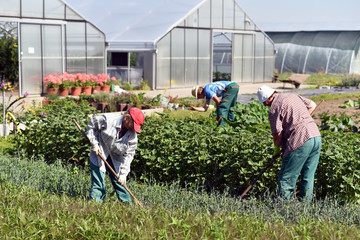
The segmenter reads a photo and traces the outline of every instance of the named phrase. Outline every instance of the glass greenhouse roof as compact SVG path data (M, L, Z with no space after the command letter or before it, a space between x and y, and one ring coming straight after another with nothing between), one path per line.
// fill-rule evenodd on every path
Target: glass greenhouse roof
M119 49L123 48L144 49L154 49L154 43L168 32L174 26L180 23L191 11L201 4L204 0L150 0L110 0L106 1L90 0L86 1L82 0L66 0L65 2L86 19L106 34L106 40L109 44L109 48Z

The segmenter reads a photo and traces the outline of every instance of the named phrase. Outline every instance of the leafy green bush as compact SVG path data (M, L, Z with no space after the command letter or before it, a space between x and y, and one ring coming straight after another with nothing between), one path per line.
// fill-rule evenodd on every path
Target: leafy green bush
M357 129L356 124L358 124L358 121L354 121L351 116L349 116L344 113L340 114L340 116L338 116L338 114L329 115L329 114L330 113L327 112L319 114L321 121L320 129L323 130L328 130L336 132L341 131L345 131L358 132L358 127Z
M183 184L204 184L211 189L223 190L227 187L232 194L240 194L250 183L265 167L271 159L272 151L272 139L269 127L251 125L252 119L247 128L226 126L221 128L216 128L216 122L211 119L185 119L179 120L148 118L142 128L142 132L139 136L139 147L132 165L133 172L142 179L148 179L150 175L159 181L166 182L178 180ZM319 166L316 173L315 190L315 195L320 198L324 198L328 196L337 196L348 201L360 201L360 165L359 161L360 157L359 144L359 135L351 133L335 133L327 131L321 131L324 136ZM281 162L280 158L265 172L252 190L252 194L261 194L267 191L275 192L277 185L277 177ZM328 167L331 160L331 168Z
M344 87L359 87L360 85L360 75L354 74L351 74L347 75L342 78L342 83L340 84Z
M191 184L200 183L205 183L208 187L222 190L228 186L233 193L238 192L246 188L249 183L267 164L270 161L272 152L272 141L270 133L265 131L264 134L257 134L246 130L236 129L229 126L217 128L216 123L213 119L200 119L166 120L154 118L147 118L145 123L142 128L142 132L139 136L139 146L134 160L132 166L133 172L142 179L146 179L151 175L157 180L167 182L177 180ZM264 192L267 188L275 189L276 185L276 174L275 170L271 169L263 176L263 181L271 184L265 184L260 182L255 191ZM273 167L279 166L278 162ZM156 134L153 133L156 128Z
M231 194L239 195L265 167L271 159L273 146L270 128L265 117L265 110L257 102L250 106L236 106L237 125L231 126L218 127L213 118L198 118L170 119L168 114L162 114L162 118L154 117L147 117L139 135L139 145L132 166L131 174L135 174L139 179L144 181L153 178L158 181L165 182L179 181L183 185L187 184L191 186L204 184L208 189L216 189L222 191L228 189ZM62 100L31 113L25 115L22 122L28 127L16 137L19 149L23 149L27 157L40 155L44 156L45 161L51 163L61 158L64 163L74 159L83 166L87 161L90 150L86 141L71 120L75 117L84 130L91 114L95 110L82 102L77 105L74 101ZM360 201L360 151L358 147L360 143L359 134L339 132L322 131L323 137L323 142L319 165L316 175L315 188L315 195L319 198L325 198L329 196L338 196L341 200L352 201ZM277 185L277 176L282 161L277 160L262 176L252 189L250 194L260 195L268 191L275 192Z
M82 100L78 103L67 99L57 100L50 104L48 104L41 108L26 113L18 120L26 126L26 129L22 130L15 138L19 148L23 151L26 156L30 157L34 155L36 156L40 155L44 157L45 161L49 163L55 162L57 159L61 159L63 162L74 161L81 165L85 165L89 155L89 146L84 137L76 127L72 120L75 119L82 127L85 132L86 126L90 118L90 114L94 113L95 109Z

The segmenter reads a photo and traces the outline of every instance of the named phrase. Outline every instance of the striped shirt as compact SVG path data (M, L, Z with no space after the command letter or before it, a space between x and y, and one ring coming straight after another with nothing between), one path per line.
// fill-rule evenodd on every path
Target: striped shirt
M283 157L300 147L308 140L314 137L322 136L321 135L315 122L309 113L307 108L312 101L308 99L293 93L282 93L280 94L276 94L271 105L269 112L269 119L272 132L274 134L282 132L281 147L282 145Z
M117 115L105 115L100 116L94 116L88 124L86 134L90 141L92 145L99 144L101 154L107 159L110 154L115 172L120 175L127 175L130 171L130 166L135 154L137 147L138 141L136 132L128 130L122 137L118 136L121 129L123 116L119 114ZM91 151L90 156L90 161L95 165L99 167L102 172L106 171L105 165L101 158Z

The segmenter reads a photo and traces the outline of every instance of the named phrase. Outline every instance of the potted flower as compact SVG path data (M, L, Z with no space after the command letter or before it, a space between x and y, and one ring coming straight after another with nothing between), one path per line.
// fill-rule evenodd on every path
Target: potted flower
M94 82L88 77L90 76L86 76L86 80L85 77L82 81L82 93L84 93L86 95L91 95L92 93L92 89L94 85Z
M46 91L47 95L56 95L58 91L59 87L61 83L61 79L59 79L57 74L55 73L53 74L51 74L44 78L44 83L46 86Z
M98 77L92 74L89 74L89 77L90 79L93 83L92 90L92 94L95 94L93 93L97 92L101 91L101 85L99 81Z
M110 91L111 86L112 84L112 80L116 80L115 76L114 78L113 76L110 80L110 78L108 74L100 74L96 75L98 76L98 82L101 86L101 91L103 91L109 93Z
M59 95L65 97L67 97L69 93L69 91L72 86L72 81L71 83L70 79L72 75L65 72L63 74L58 77L61 79L61 83L59 87Z
M81 94L82 88L83 83L82 83L81 79L78 78L78 74L76 75L72 75L70 79L69 79L71 83L71 95L74 96L79 96Z

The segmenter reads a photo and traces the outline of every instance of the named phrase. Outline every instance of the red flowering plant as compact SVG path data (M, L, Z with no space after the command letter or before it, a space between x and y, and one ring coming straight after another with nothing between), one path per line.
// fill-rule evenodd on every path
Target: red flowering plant
M77 79L81 82L81 87L90 87L94 86L94 82L93 81L90 77L90 75L83 73L82 74L78 73L79 74L76 74Z
M111 77L107 74L99 74L97 75L98 79L98 83L101 85L111 85L114 83L111 81L115 81L116 79L115 77L109 78Z
M72 87L72 84L71 79L75 78L74 77L73 75L66 72L62 73L64 74L59 75L60 80L61 78L62 83L60 84L60 88L67 89Z
M61 83L62 83L62 80L58 77L57 73L56 73L48 75L44 79L44 84L45 84L47 88L59 88Z
M92 74L89 74L88 77L90 78L87 80L92 82L88 84L91 84L91 86L101 86L99 82L98 81L98 77Z

